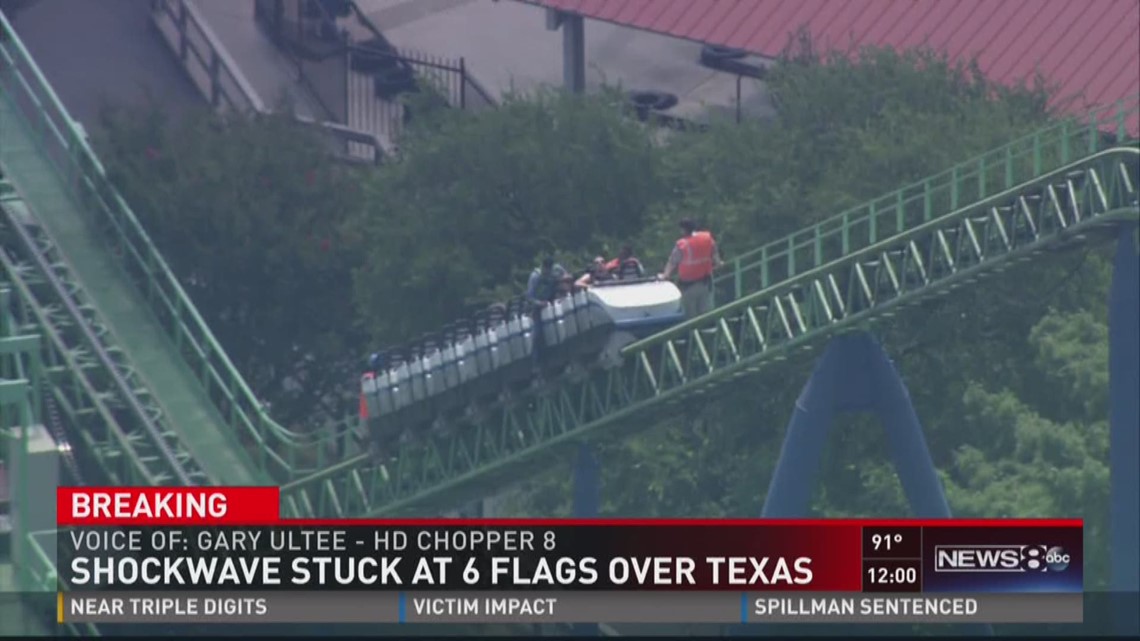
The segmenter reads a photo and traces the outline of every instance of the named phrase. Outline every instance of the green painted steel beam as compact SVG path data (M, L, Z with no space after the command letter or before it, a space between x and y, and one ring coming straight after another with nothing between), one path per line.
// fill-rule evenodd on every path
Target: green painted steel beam
M1140 98L1091 112L1087 123L1063 120L929 177L831 217L796 233L735 257L726 272L718 276L715 283L719 300L734 300L744 295L767 288L850 255L878 242L959 208L964 203L975 202L1032 180L1047 172L1103 149L1108 142L1105 132L1111 130L1119 139L1126 140L1128 133L1125 126L1129 117L1140 109ZM357 417L347 417L341 424L354 425ZM343 427L331 431L335 438L342 438ZM286 476L293 478L304 475L296 471ZM344 451L327 445L325 450Z
M35 140L31 141L56 174L67 196L87 213L93 226L104 233L109 251L113 251L126 275L131 278L153 317L172 342L202 391L210 400L234 441L254 453L258 477L281 481L318 470L339 460L330 445L330 429L319 433L292 431L275 422L234 366L129 206L108 178L100 161L7 19L0 12L0 64L8 73L0 78L0 85L17 115ZM352 425L338 425L333 438L350 439Z
M40 137L39 143L75 201L82 203L97 226L105 232L125 272L131 275L147 305L168 335L235 438L255 453L255 464L265 477L281 483L312 477L319 469L345 470L347 465L338 458L357 423L356 416L308 430L289 430L273 420L226 354L133 213L109 180L100 162L6 19L0 14L0 61L11 74L5 86L13 95L13 104L22 105L22 117ZM888 237L916 223L906 216L892 222L874 212L891 210L893 200L910 203L914 192L924 192L931 201L926 213L938 216L1028 180L1103 148L1105 131L1114 132L1119 140L1127 139L1126 124L1140 99L1092 111L1086 123L1068 119L955 167L916 186L910 186L872 203L869 220L862 210L851 210L802 233L736 258L731 275L718 280L718 288L737 298L776 285L825 262L833 243L844 256ZM845 231L832 238L827 234L831 226ZM784 251L789 252L783 264L772 258ZM860 231L856 218L871 226Z
M31 334L33 335L15 336L0 338L0 354L6 355L23 354L39 350L40 335Z
M167 424L165 414L115 344L112 335L101 322L94 304L77 284L69 266L42 227L31 222L18 192L9 185L0 201L0 269L15 295L9 311L26 331L35 331L46 338L39 343L47 375L47 391L62 411L70 441L87 445L79 452L99 464L110 483L148 485L190 485L211 484L201 468ZM0 339L0 343L18 341L22 338Z
M23 379L10 379L6 380L0 380L0 404L16 404L27 399L30 387L30 381Z
M1137 185L1140 181L1140 148L1129 146L1105 150L968 203L962 183L975 183L980 176L961 171L947 189L929 188L835 229L835 234L816 236L816 266L625 349L621 366L499 408L489 420L453 426L452 430L401 446L390 465L377 465L365 454L282 488L283 509L288 516L371 516L442 509L482 495L541 467L558 446L598 435L628 434L647 428L691 395L711 391L727 380L748 375L799 350L818 346L831 336L881 320L902 308L949 292L1064 244L1094 242L1110 235L1119 224L1140 220ZM761 269L772 272L796 257L794 246L786 254L767 256ZM865 234L866 241L855 245L855 233ZM829 248L835 248L838 257L827 262ZM880 230L896 225L889 235Z

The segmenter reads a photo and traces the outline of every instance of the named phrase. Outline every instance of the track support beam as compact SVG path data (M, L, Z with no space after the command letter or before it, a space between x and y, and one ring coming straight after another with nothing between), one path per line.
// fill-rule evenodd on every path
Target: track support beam
M1113 620L1116 633L1125 637L1140 634L1140 391L1140 265L1140 249L1137 245L1137 226L1131 225L1122 229L1117 248L1109 300L1110 448L1110 590L1113 597Z
M832 422L838 411L875 411L886 427L892 459L914 514L921 518L950 518L950 510L934 466L918 419L905 386L886 353L870 334L860 332L834 338L829 344L797 401L762 512L762 518L795 518L807 515L811 496L817 483L820 463Z
M591 447L585 444L579 444L573 474L573 490L572 503L573 517L579 519L588 519L597 518L600 512L601 484L600 463ZM594 623L584 623L571 625L574 636L600 636L599 626Z
M894 365L881 346L868 332L858 332L837 337L830 342L797 401L762 511L761 518L801 518L807 515L812 494L817 484L822 455L833 420L839 412L873 411L880 417L886 430L891 457L912 511L920 518L951 518L951 512L907 389ZM975 635L993 635L992 627L988 625L970 625Z

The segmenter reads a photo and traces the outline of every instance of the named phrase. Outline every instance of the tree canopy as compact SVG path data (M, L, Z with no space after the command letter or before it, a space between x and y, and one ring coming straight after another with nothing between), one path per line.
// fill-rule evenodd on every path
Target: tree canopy
M281 116L223 120L205 113L180 123L169 122L157 109L110 110L105 114L102 141L110 172L235 363L259 393L274 403L274 414L286 423L313 418L315 408L339 417L346 411L341 400L353 378L344 374L362 343L354 319L351 270L357 261L352 239L345 237L343 225L364 213L363 173L358 169L329 162L320 141Z
M116 177L232 354L266 397L279 397L283 371L296 377L296 363L308 359L330 385L349 384L357 371L346 360L441 325L473 307L518 291L540 255L552 253L572 265L631 241L654 270L673 243L677 217L695 214L714 231L728 257L1009 141L1050 121L1045 87L1001 88L967 65L955 65L934 54L868 50L853 58L820 56L802 42L765 79L776 120L717 124L702 132L661 133L625 116L614 93L584 97L550 93L510 97L499 109L475 113L440 110L412 122L399 160L372 171L322 163L320 145L276 118L221 122L209 117L178 128L152 114L112 117L104 149ZM1107 347L1105 311L1110 248L1095 248L1017 267L1001 277L902 314L876 331L909 387L954 512L962 516L1070 516L1086 518L1091 586L1104 581L1107 516ZM758 514L792 407L813 363L800 359L728 386L713 401L640 437L599 443L604 472L604 510L625 516L749 516ZM885 516L909 513L876 420L852 415L835 424L812 512L819 515ZM518 514L547 515L567 512L570 464L521 483L511 508ZM312 395L289 406L300 416Z

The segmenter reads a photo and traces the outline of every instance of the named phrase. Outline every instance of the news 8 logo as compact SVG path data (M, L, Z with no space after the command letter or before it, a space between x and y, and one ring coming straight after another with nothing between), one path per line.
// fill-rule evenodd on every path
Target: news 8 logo
M1035 571L1061 572L1068 568L1071 558L1064 548L1060 546L1029 545L1022 549L1022 566L1024 570Z

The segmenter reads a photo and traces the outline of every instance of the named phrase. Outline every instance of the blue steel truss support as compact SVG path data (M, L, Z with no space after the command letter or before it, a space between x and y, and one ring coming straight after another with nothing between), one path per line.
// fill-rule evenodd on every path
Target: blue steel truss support
M806 516L813 491L816 486L823 450L835 415L841 412L873 411L880 417L886 430L891 457L912 511L920 518L951 518L951 512L908 391L897 370L881 346L868 332L856 332L832 338L797 401L762 512L762 518L794 518ZM974 635L993 635L992 627L988 625L971 625Z
M1129 636L1140 634L1140 611L1138 607L1140 588L1140 392L1140 249L1137 245L1137 226L1124 227L1118 242L1109 302L1110 444L1111 489L1110 494L1110 589L1113 594L1114 623L1118 634Z
M573 477L573 517L581 519L597 518L600 512L601 481L600 464L591 446L582 443L578 448Z
M573 478L572 514L575 519L588 519L597 518L600 512L601 488L600 463L595 454L592 447L586 444L579 444L577 452L577 456L574 467ZM571 625L572 633L576 636L600 636L599 625L592 623Z
M883 349L869 333L858 332L837 337L831 341L798 399L762 512L763 518L792 518L805 516L817 480L819 465L833 418L839 411L875 411L886 428L891 455L905 493L916 516L923 518L950 518L950 511L906 387Z

